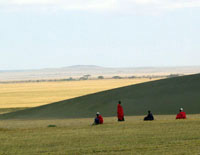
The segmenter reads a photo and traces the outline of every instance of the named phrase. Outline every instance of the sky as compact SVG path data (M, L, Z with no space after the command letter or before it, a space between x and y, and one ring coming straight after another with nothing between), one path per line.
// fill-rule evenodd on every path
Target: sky
M156 67L179 66L200 66L200 0L0 0L0 70L32 69L47 68L53 68L76 65L95 65L107 67Z

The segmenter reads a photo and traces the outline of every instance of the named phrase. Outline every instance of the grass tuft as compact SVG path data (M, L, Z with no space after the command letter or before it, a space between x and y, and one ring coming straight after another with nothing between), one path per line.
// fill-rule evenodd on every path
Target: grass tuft
M56 125L48 125L48 127L56 127Z

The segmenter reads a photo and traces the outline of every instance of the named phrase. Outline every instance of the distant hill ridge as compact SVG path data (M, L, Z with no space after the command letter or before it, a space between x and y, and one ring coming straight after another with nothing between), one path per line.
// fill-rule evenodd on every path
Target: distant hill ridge
M128 68L128 67L121 68L103 67L92 65L74 65L76 66L71 66L59 68L48 68L44 69L26 70L0 71L0 81L16 81L31 80L52 79L60 79L72 77L74 78L81 77L84 75L91 75L92 77L103 76L109 77L116 76L133 76L137 75L141 76L146 75L159 75L180 74L187 74L185 75L200 73L200 66L182 67L132 67Z
M73 66L62 67L63 69L66 68L64 69L73 68L106 68L104 67L103 67L95 65L71 65Z
M0 115L0 119L36 119L59 118L79 118L94 117L97 111L101 112L103 116L116 116L116 112L117 102L121 100L125 111L125 115L131 115L129 116L138 115L142 115L146 114L147 110L151 110L155 114L176 114L181 106L187 113L194 114L200 113L200 74L195 74L197 75L193 75L171 78L149 82L141 84L133 85L128 86L105 91L87 95L75 98L54 103L42 106L19 111L6 114Z

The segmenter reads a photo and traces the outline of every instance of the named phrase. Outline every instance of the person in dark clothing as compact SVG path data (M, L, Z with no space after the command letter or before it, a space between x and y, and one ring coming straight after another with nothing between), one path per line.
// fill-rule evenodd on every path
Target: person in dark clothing
M144 121L153 120L154 120L153 114L152 114L150 110L149 109L148 114L144 119Z

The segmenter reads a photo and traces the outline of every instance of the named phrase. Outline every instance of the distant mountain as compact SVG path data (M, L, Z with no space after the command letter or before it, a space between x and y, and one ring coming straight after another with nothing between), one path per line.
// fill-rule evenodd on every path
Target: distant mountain
M180 74L191 74L200 73L200 66L188 67L145 67L133 68L135 67L127 68L117 68L103 67L92 65L74 65L76 66L71 66L59 68L50 68L42 69L28 70L24 70L0 71L0 81L9 81L24 80L28 80L49 79L57 79L73 77L73 78L77 78L87 74L91 75L92 77L96 77L101 75L106 77L119 76L130 76L137 75L135 76L150 75L159 75Z
M95 69L99 68L97 69L101 68L105 68L103 67L102 67L94 65L74 65L72 66L62 67L62 69L73 69L78 68L79 69L84 68L91 69Z

